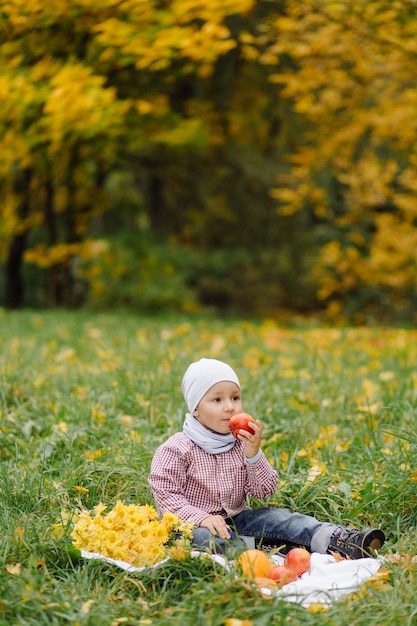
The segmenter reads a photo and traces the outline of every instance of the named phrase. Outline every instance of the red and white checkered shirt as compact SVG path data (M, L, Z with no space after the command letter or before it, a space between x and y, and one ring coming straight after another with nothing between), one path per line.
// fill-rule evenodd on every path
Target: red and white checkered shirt
M208 515L221 515L225 517L237 515L246 508L246 496L250 495L257 498L264 498L275 493L278 481L277 472L273 469L262 452L255 462L245 459L243 442L237 441L231 450L218 454L210 454L189 439L182 431L172 436L156 450L152 463L149 481L153 497L160 515L169 511L176 514L184 521L193 522L197 527Z

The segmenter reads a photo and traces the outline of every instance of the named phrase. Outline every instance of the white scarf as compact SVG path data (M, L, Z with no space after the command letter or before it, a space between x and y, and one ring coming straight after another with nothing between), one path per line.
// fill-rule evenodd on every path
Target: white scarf
M225 434L220 434L206 428L193 416L187 412L183 427L183 432L195 443L205 451L211 454L217 454L229 451L235 445L236 441L235 437L231 433Z

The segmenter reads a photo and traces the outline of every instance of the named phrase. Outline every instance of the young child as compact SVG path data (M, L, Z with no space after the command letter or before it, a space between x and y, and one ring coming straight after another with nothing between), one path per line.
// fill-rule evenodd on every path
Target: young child
M188 409L182 431L173 435L155 451L149 481L153 497L160 515L170 510L185 521L194 523L193 547L206 548L222 553L235 542L243 541L240 536L253 537L256 546L286 546L286 550L300 545L312 552L336 552L353 559L364 557L381 548L385 538L382 531L372 528L358 529L321 522L313 517L283 509L270 507L251 510L247 508L247 496L263 499L275 493L278 481L277 473L269 463L260 447L262 432L261 422L257 420L253 426L254 435L241 429L237 440L231 433L228 425L231 417L242 411L240 383L234 370L226 363L213 359L203 358L189 366L183 378L182 389Z

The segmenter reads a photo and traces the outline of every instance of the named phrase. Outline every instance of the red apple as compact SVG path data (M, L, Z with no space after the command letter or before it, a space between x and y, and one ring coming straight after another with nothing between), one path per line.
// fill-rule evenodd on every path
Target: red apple
M242 429L254 434L254 430L248 425L252 422L253 424L255 421L253 417L246 413L238 413L232 417L229 421L229 428L232 434L237 438L240 430Z
M283 565L275 565L270 568L267 573L267 577L274 581L280 585L284 585L290 582L297 580L297 574L291 569Z
M310 553L304 548L293 548L286 554L284 562L285 566L289 568L295 572L297 576L300 576L308 570L310 566Z

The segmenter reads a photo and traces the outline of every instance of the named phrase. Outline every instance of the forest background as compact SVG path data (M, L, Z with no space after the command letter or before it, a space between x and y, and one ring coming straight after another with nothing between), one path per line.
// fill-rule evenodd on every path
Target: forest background
M415 322L417 306L417 82L417 2L408 0L169 0L0 0L0 305L10 308L64 306L103 309L116 305L149 312L168 309L189 312L208 309L236 315L319 314L325 319L355 322Z

